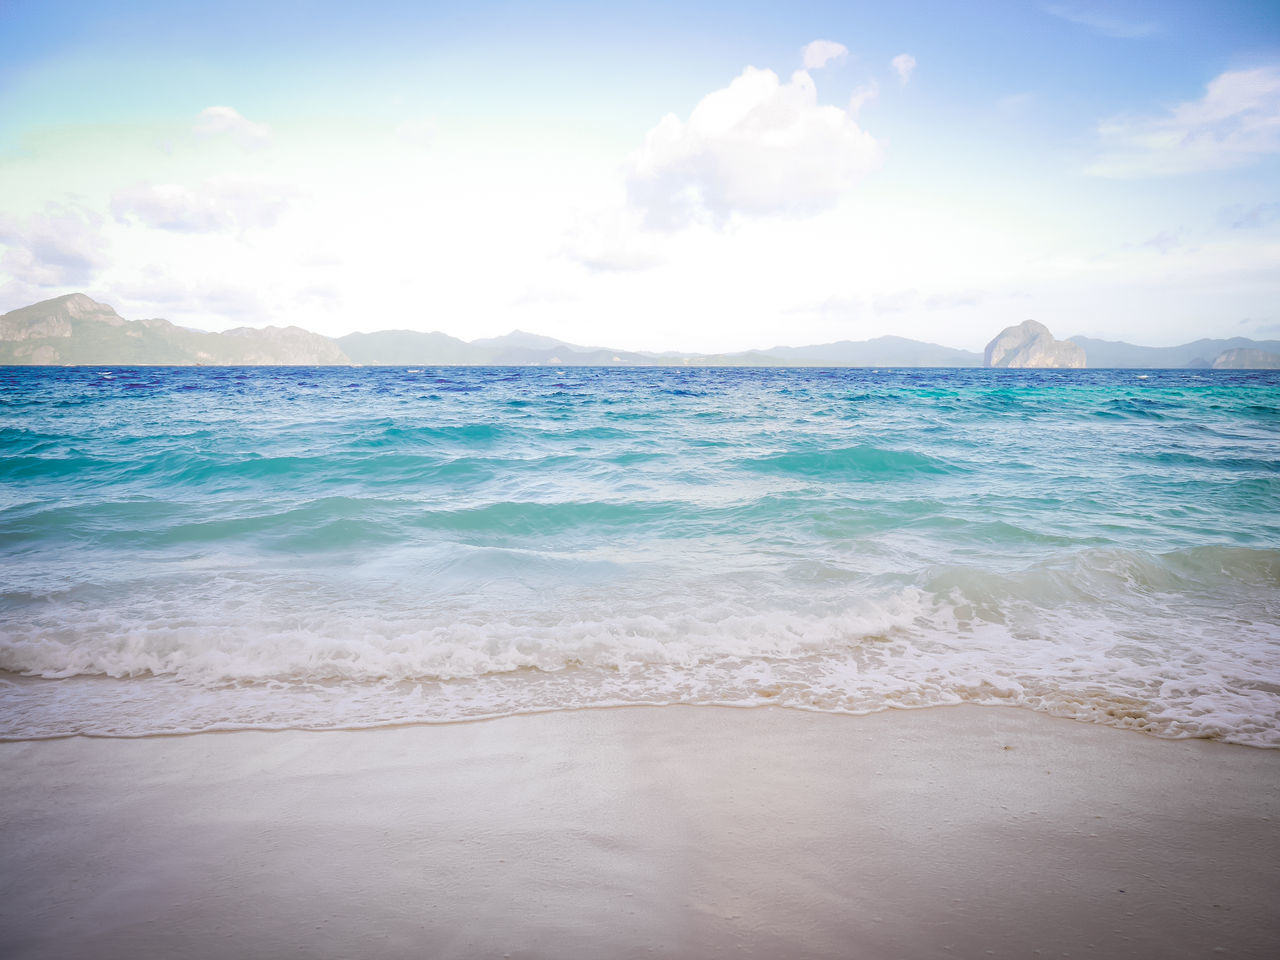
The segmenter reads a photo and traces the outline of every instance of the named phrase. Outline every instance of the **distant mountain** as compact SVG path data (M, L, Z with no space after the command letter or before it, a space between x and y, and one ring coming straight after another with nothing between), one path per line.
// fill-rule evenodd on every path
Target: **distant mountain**
M403 330L348 334L337 341L344 353L357 363L372 365L645 365L653 362L649 356L637 353L576 346L548 337L516 331L501 337L464 341L439 332L423 333Z
M800 347L776 347L764 352L757 350L726 354L624 351L600 347L587 347L517 330L500 337L478 339L469 343L443 334L396 331L348 335L337 339L344 353L357 363L374 365L441 364L642 366L663 365L731 366L855 366L878 367L917 366L977 366L982 360L977 353L891 336L865 341L844 341Z
M236 363L250 365L322 365L351 363L349 359L332 339L305 330L296 326L280 327L269 326L264 328L235 328L219 334L203 334L202 336L219 339L205 342L202 362L222 364Z
M109 306L78 293L45 301L0 315L0 364L173 365L306 365L350 363L334 341L296 327L240 328L223 333L209 333L182 328L162 319L125 321Z
M1090 368L1164 368L1168 369L1194 367L1205 368L1213 366L1217 357L1226 351L1245 350L1280 351L1280 340L1256 341L1239 337L1227 339L1202 339L1173 347L1149 347L1078 336L1069 339L1084 348Z
M1046 326L1032 320L1027 320L1017 325L1006 328L987 345L984 354L984 366L1008 368L1084 368L1086 364L1086 351L1074 342L1056 340Z
M492 349L496 351L517 350L548 350L553 351L571 346L563 342L551 337L525 332L518 329L498 337L477 339L471 342L472 346L482 349ZM576 350L591 351L601 348L592 348L572 347Z
M1280 352L1274 352L1257 349L1233 349L1222 352L1215 360L1212 365L1214 369L1280 369Z
M372 333L353 333L336 339L343 353L353 362L364 365L457 365L474 363L472 344L439 332L424 333L406 330L391 330Z
M333 340L297 327L238 328L218 334L183 328L162 319L124 320L109 306L75 292L0 315L0 365L368 365L407 366L488 365L630 366L975 367L988 359L977 353L894 336L719 354L627 351L578 345L517 329L503 336L465 341L440 332L421 332L403 329L351 334ZM1000 354L987 365L1045 366L1134 367L1207 367L1259 368L1280 366L1280 341L1254 341L1243 338L1201 340L1175 347L1158 348L1080 337L1057 342L1043 325L1029 321L1003 331L988 347L988 354Z
M774 347L767 352L790 365L880 367L968 367L981 365L982 357L977 353L894 336L884 336L864 341L844 341L801 347Z
M643 354L600 347L591 347L576 345L545 336L515 330L508 334L494 338L482 338L471 342L475 358L472 363L491 365L557 365L576 366L645 365L653 362Z

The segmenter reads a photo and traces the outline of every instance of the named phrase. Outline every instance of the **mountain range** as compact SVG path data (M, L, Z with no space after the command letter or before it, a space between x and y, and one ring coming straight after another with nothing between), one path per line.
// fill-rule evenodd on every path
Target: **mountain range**
M25 365L265 365L277 364L300 365L345 364L352 362L331 339L294 327L238 328L219 333L191 330L161 319L124 320L109 306L95 301L79 292L18 309L0 316L0 364Z
M14 310L0 317L0 365L406 365L730 366L965 367L984 366L983 354L894 336L795 347L785 346L723 354L624 351L603 347L585 347L518 330L501 337L465 341L439 332L391 330L329 338L297 327L238 328L219 333L192 330L161 319L124 320L109 306L76 292ZM1075 336L1069 340L1083 349L1089 367L1161 368L1226 366L1280 368L1280 341L1255 341L1243 338L1205 339L1174 347L1147 347Z

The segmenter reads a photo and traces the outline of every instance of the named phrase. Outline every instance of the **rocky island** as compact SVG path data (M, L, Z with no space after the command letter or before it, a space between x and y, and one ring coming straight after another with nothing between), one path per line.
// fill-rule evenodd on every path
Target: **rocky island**
M1082 368L1086 366L1085 352L1080 346L1070 341L1055 340L1048 328L1034 320L1027 320L1019 324L1005 329L988 344L984 353L984 366L1010 368Z

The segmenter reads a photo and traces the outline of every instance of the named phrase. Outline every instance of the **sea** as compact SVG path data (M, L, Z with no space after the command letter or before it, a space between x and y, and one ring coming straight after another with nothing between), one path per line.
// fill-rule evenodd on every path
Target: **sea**
M0 368L0 740L170 734L215 730L360 728L636 704L710 704L858 714L963 703L999 705L1177 737L1280 748L1280 371L650 368L9 368Z

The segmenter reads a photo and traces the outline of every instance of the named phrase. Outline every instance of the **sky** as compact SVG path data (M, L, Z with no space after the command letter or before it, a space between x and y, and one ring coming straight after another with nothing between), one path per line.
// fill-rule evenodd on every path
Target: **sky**
M295 324L329 336L384 329L439 330L466 340L525 329L583 345L716 352L899 335L979 351L1002 327L1035 318L1059 336L1085 335L1159 346L1210 337L1280 338L1280 6L1273 2L1063 2L599 3L202 2L0 0L0 312L79 290L133 319L159 317L204 330Z

